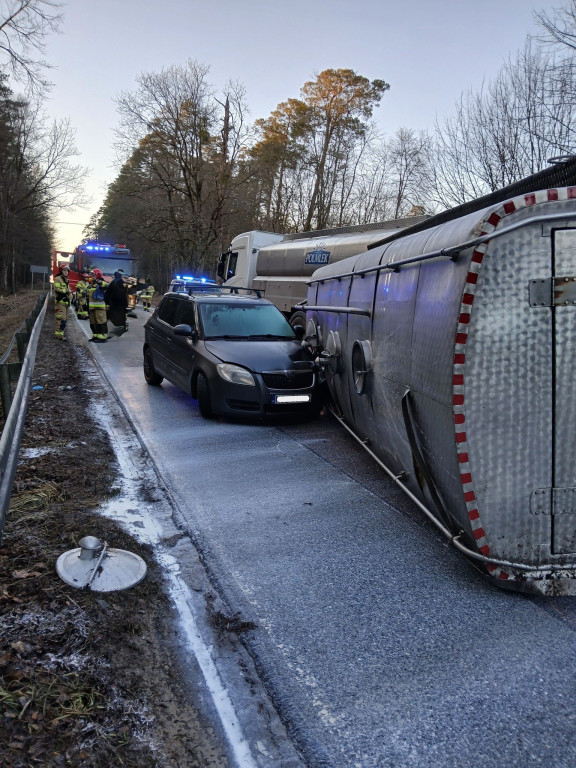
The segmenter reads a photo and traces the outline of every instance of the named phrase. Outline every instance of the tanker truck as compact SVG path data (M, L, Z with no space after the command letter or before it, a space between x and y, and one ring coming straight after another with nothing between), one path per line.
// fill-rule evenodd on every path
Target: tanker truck
M365 251L371 244L425 221L428 216L412 216L384 222L294 234L284 234L261 231L245 232L234 237L228 251L221 254L218 265L218 275L223 281L224 287L255 290L278 307L292 325L305 325L305 310L302 306L307 294L307 283L316 269Z
M335 416L459 552L495 584L510 590L549 595L576 595L576 439L575 356L576 262L576 157L571 157L503 189L432 217L424 224L370 245L364 253L319 268L309 281L305 339L325 373ZM409 568L403 568L401 578L410 579Z

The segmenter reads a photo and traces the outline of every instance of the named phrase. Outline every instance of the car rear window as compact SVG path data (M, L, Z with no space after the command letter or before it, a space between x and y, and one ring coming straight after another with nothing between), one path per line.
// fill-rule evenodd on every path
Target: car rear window
M277 308L272 304L252 305L230 305L223 303L203 303L198 306L205 338L224 337L236 338L259 337L277 337L289 339L295 338L295 334L288 322Z

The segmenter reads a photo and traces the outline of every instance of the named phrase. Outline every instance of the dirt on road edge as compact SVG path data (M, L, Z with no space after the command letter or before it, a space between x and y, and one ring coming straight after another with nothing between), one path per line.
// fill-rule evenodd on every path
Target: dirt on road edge
M19 465L0 552L0 763L6 768L66 766L148 768L220 768L229 764L211 724L194 704L178 668L173 611L152 552L128 535L120 526L98 514L98 508L118 492L116 459L104 424L97 423L85 374L90 355L83 334L70 323L67 343L54 339L52 314L49 307L40 338ZM60 554L77 547L81 537L97 533L99 538L144 557L148 567L147 577L137 586L120 592L97 593L73 588L61 581L54 568ZM22 303L2 301L3 329L19 325L14 318L22 312Z

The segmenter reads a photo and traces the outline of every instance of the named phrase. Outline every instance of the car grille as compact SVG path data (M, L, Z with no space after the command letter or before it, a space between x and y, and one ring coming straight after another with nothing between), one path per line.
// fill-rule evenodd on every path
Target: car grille
M314 373L310 371L294 372L290 376L280 373L262 373L262 378L266 386L270 389L293 390L309 388L313 386L314 380Z

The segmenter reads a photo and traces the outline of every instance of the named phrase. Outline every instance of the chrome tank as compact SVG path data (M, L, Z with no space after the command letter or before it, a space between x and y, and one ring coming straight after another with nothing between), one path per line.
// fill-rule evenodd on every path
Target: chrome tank
M399 233L403 227L398 227L370 231L339 234L328 234L315 237L288 240L263 246L259 249L252 287L263 291L266 298L274 303L282 312L290 314L294 306L306 298L308 280L320 264L326 264L339 261L364 250L384 237Z
M366 249L372 244L388 236L396 234L401 231L402 227L361 232L326 235L283 241L262 246L258 253L256 272L258 276L271 276L304 275L311 276L319 265L332 263L354 255Z
M501 585L512 589L548 593L576 593L576 387L576 187L532 193L388 243L315 272L308 293L308 333L329 358L326 374L331 393L346 423L394 473L405 473L407 487L429 508L436 498L435 516L453 535L459 535L475 562ZM441 252L472 241L485 233L493 238L446 255ZM428 254L428 258L392 268L396 263Z

